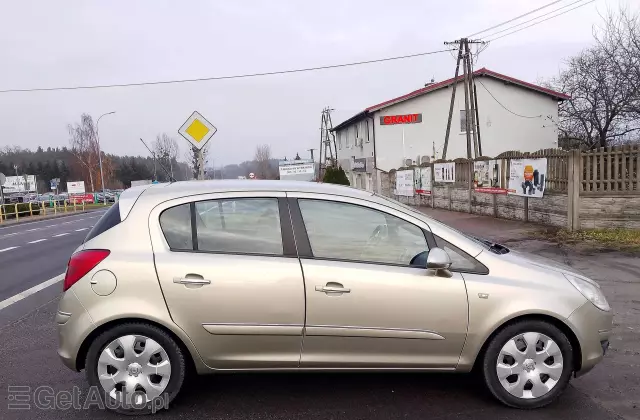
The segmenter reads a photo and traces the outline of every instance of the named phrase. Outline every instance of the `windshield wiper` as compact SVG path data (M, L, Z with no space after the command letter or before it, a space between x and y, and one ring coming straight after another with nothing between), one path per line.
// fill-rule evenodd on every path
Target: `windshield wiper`
M506 254L510 252L509 248L501 244L497 243L493 243L489 246L489 250L497 254Z
M497 254L505 254L510 252L509 248L501 244L490 241L483 238L481 238L473 236L473 240L474 239L486 245L489 249L491 251Z

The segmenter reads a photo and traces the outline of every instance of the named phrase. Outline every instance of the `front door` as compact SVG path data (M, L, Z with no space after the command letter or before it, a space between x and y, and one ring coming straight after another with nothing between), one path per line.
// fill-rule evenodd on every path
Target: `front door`
M301 256L306 288L307 313L301 368L335 367L340 368L424 368L453 369L457 364L466 336L468 317L467 295L463 279L459 273L438 274L424 267L429 248L424 234L428 227L423 222L389 208L372 203L337 198L332 201L318 197L298 195L298 204L310 247L310 255Z
M150 222L152 232L156 269L169 311L175 323L187 332L207 365L217 369L276 368L293 368L298 367L304 320L304 285L300 266L295 251L287 205L281 192L257 196L225 193L175 201L153 211Z

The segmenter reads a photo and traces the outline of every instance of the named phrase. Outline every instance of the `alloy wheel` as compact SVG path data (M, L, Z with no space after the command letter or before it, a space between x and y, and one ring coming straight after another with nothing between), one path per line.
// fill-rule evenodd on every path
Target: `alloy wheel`
M501 349L497 359L496 370L499 381L506 391L517 398L529 399L542 397L552 390L558 382L564 369L563 356L560 348L551 338L544 334L535 332L527 332L518 335L508 340Z
M145 336L139 335L125 335L114 340L103 349L98 360L97 371L99 381L103 389L109 396L117 401L124 402L128 404L140 404L148 402L159 396L165 391L171 376L171 363L165 349L157 342Z

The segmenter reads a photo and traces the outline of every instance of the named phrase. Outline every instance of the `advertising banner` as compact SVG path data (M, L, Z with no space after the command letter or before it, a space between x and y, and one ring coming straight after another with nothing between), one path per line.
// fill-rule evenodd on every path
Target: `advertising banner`
M351 164L351 168L353 172L366 172L366 158L357 158L353 160Z
M547 164L547 158L539 158L537 159L512 159L510 165L510 176L508 186L508 194L515 195L529 197L543 197L545 187Z
M396 195L403 196L407 196L412 197L414 194L414 170L404 170L402 171L398 171L396 177Z
M69 203L74 204L83 204L81 203L89 204L94 203L94 194L90 193L86 194L77 194L69 197Z
M455 162L449 162L447 163L438 163L434 164L434 182L444 182L451 183L455 182Z
M431 167L415 167L414 170L414 188L416 193L420 195L431 195L432 190Z
M4 193L32 192L36 192L36 179L35 175L21 175L19 176L7 176L3 185L4 187Z
M70 195L73 194L83 194L86 192L85 187L84 181L74 181L72 182L67 182L67 191Z
M480 161L474 162L474 168L473 183L475 191L479 192L497 194L507 194L506 185L503 185L501 176L502 162L501 160L490 160L486 161Z
M279 175L281 180L291 180L312 181L315 176L315 165L313 161L307 160L296 160L292 161L279 161Z

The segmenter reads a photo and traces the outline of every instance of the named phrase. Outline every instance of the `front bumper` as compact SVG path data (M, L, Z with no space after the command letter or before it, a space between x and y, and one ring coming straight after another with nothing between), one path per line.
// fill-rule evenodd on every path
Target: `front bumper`
M568 320L579 341L582 355L579 368L576 369L575 376L578 377L590 371L595 365L601 361L609 346L609 341L612 329L612 325L613 315L611 311L605 312L595 307L591 302L587 301L582 306L572 313Z
M77 370L77 358L80 347L87 336L95 327L89 315L76 296L73 291L69 290L63 294L59 302L55 320L57 325L59 341L58 350L58 355L66 366L73 370Z

